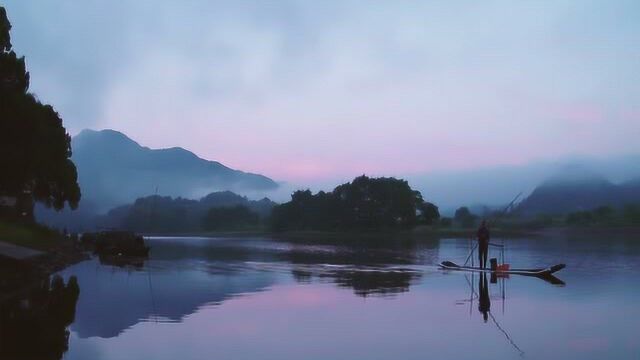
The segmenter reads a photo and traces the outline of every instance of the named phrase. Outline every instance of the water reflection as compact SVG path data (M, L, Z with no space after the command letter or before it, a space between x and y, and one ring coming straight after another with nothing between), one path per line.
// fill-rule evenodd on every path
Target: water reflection
M355 294L362 297L373 296L392 296L396 294L409 291L410 286L417 283L422 276L421 272L409 268L389 267L365 267L343 266L329 266L321 264L302 266L298 265L293 267L291 274L296 281L303 284L311 283L314 279L327 280L342 288L349 288L353 289Z
M549 263L568 262L561 275L572 286L558 287L531 277L497 278L497 285L486 275L442 271L435 266L444 259L464 261L469 251L468 241L462 239L405 243L390 247L360 244L312 244L277 242L264 239L151 239L152 257L138 269L105 266L95 259L65 270L64 276L76 274L83 291L77 303L77 319L71 326L71 350L65 356L69 359L191 359L214 358L319 359L390 358L419 359L428 353L431 357L479 358L510 359L526 350L528 358L574 358L597 359L611 353L616 358L640 347L632 334L635 326L627 319L640 316L636 303L638 289L628 286L638 275L640 260L637 251L629 253L627 243L608 245L602 265L608 272L592 273L593 265L601 254L589 252L601 243L574 243L562 238L513 241L508 244L507 259L521 267L534 267ZM473 338L473 353L469 347L469 338Z
M489 295L489 290L487 280L486 273L482 273L479 277L479 283L478 287L479 291L478 310L482 313L485 324L488 320L488 314L491 307L491 303Z
M35 285L23 296L17 296L0 304L0 359L11 359L15 360L26 359L61 359L63 355L68 349L69 332L67 328L74 320L80 290L77 279L73 275L65 286L61 276L55 276L50 280L49 278Z
M353 288L356 295L362 296L377 295L386 296L408 291L411 285L415 283L421 278L422 272L405 266L423 262L425 255L437 260L438 240L420 243L413 241L400 242L383 245L378 243L352 243L347 245L327 243L320 244L290 243L266 240L210 239L197 239L189 246L173 239L165 239L161 241L150 241L155 246L152 255L155 260L202 260L209 264L221 264L224 269L236 268L243 272L243 266L248 264L262 271L272 272L281 270L290 272L295 280L301 283L308 283L315 279L331 281L340 287ZM420 247L428 248L428 251L421 251Z
M81 315L71 328L82 338L96 337L109 338L116 337L126 330L141 322L180 322L186 317L204 307L216 306L227 300L244 294L260 292L276 283L278 277L288 272L301 283L328 280L340 287L353 289L355 294L362 296L389 296L406 291L421 278L421 271L398 266L419 261L415 245L403 245L395 249L379 248L295 245L261 240L204 239L152 239L148 242L153 246L150 259L146 262L114 261L110 258L101 258L76 265L63 273L75 274L83 285L83 294L77 306Z
M151 261L140 271L130 271L130 268L106 267L92 260L77 265L64 272L73 272L83 286L83 293L78 303L78 311L81 315L71 327L81 338L96 337L109 338L118 336L124 331L140 322L179 322L203 306L215 306L230 298L247 293L261 291L274 283L274 275L266 272L239 272L231 268L223 268L214 264L184 264L176 263L169 267L164 264Z

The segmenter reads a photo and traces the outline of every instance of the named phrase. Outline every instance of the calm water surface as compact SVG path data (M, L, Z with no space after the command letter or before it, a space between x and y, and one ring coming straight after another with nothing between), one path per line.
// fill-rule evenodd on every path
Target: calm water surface
M640 359L640 241L619 236L586 238L557 235L530 239L506 239L506 259L513 265L526 268L565 262L568 267L557 274L565 286L554 285L539 279L516 276L487 285L490 303L486 322L478 302L480 276L456 272L445 272L435 266L444 259L462 263L469 252L469 241L460 239L429 240L397 243L392 249L373 246L306 245L260 239L192 238L148 238L153 250L151 259L137 269L100 264L98 260L85 261L60 273L65 279L77 275L80 292L64 359L182 359L474 359Z

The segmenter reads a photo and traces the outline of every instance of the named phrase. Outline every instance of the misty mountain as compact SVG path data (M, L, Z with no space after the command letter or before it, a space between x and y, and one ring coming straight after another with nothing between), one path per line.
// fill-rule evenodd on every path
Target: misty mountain
M592 173L579 176L573 174L555 176L545 181L539 186L523 201L516 208L517 213L526 216L530 216L538 214L565 214L576 211L591 210L600 206L608 206L619 208L627 204L640 203L640 179L633 180L619 184L614 184L602 176Z
M115 206L130 202L137 198L158 192L168 196L196 197L213 191L228 190L241 193L275 190L279 185L268 177L232 169L218 162L206 160L183 148L152 149L142 146L122 133L112 130L95 131L91 130L84 130L72 139L73 160L77 167L82 194L82 203L91 205L98 211L105 211Z
M520 191L525 198L544 182L561 174L565 177L572 176L578 178L596 174L615 184L625 183L640 178L640 155L622 155L605 157L576 157L566 158L555 161L540 161L517 165L508 165L456 171L444 171L406 176L412 187L420 191L425 197L439 206L441 214L451 216L457 207L464 206L499 208L509 203Z
M191 152L182 148L152 149L142 146L122 133L112 130L84 130L72 139L73 160L77 169L82 196L78 209L73 211L67 208L60 212L56 212L37 203L35 210L35 215L38 221L49 226L76 231L90 230L96 226L97 215L102 214L115 207L131 203L139 198L157 193L166 196L192 198L197 198L214 191L230 191L257 196L263 196L274 193L280 186L271 179L262 175L243 172L229 168L218 162L202 159Z
M105 215L101 216L96 220L97 226L104 228L112 228L123 229L141 232L195 232L203 230L202 222L208 210L215 208L244 206L262 218L267 217L276 204L267 198L260 200L250 200L245 197L228 191L212 193L198 200L153 195L136 199L133 203L117 207L111 210Z

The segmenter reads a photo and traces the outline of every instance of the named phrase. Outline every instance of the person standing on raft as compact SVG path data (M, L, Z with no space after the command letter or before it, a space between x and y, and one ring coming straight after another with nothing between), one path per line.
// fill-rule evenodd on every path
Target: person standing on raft
M478 246L479 266L483 269L487 268L486 267L490 237L490 233L485 220L483 220L477 232Z

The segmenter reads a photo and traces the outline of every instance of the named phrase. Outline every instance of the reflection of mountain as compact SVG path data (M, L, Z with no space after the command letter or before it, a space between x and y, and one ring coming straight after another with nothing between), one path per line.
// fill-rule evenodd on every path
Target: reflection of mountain
M225 271L210 273L203 269L174 271L152 271L150 277L148 272L127 273L123 271L113 272L109 269L101 269L95 272L95 263L89 262L84 264L88 269L77 274L83 286L83 295L78 304L78 318L71 328L81 337L99 336L104 337L113 337L142 320L154 317L164 318L179 322L183 317L192 313L204 304L219 303L237 294L259 291L272 283L271 276L265 273L237 273Z
M79 291L78 283L72 277L66 286L61 277L54 277L50 284L48 279L38 286L34 288L24 297L11 299L0 304L0 359L31 359L56 360L61 359L68 348L68 340L69 332L66 327L74 320Z
M67 270L77 276L83 290L77 305L77 318L71 329L83 338L95 336L107 338L116 336L126 329L145 319L158 318L179 321L205 304L216 304L240 294L259 291L274 283L273 275L265 272L236 272L231 270L217 269L211 266L199 267L192 263L180 262L172 263L170 269L153 269L153 263L151 271L136 271L130 272L98 265L96 261L89 261L77 265Z
M314 279L330 280L338 286L353 288L359 296L393 294L406 291L422 275L409 266L423 260L418 258L415 244L404 244L395 249L375 248L368 246L330 246L292 244L262 239L204 238L150 238L145 242L152 247L150 259L140 271L128 271L115 267L99 265L97 260L84 262L67 269L65 273L77 275L83 290L78 303L77 320L70 328L82 338L95 336L112 338L141 321L152 319L180 321L186 316L195 312L204 305L221 303L234 296L260 291L274 284L280 273L293 271L299 280Z

